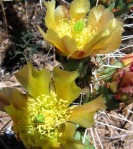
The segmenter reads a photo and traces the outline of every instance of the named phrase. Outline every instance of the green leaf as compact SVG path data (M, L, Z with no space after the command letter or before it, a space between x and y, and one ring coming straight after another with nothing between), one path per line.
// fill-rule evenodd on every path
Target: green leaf
M84 138L84 132L83 131L79 129L79 130L75 132L74 139L77 141L82 141ZM90 145L91 143L91 141L89 136L88 133L85 137L84 144L86 145Z
M82 141L82 136L81 132L77 131L76 132L74 136L75 140L80 141Z

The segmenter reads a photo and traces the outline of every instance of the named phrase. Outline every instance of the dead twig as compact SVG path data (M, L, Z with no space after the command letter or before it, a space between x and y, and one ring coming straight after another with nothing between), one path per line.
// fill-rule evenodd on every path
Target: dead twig
M5 28L5 32L7 35L8 31L8 27L6 15L4 7L2 0L0 0L0 4L2 9L3 16L3 20Z

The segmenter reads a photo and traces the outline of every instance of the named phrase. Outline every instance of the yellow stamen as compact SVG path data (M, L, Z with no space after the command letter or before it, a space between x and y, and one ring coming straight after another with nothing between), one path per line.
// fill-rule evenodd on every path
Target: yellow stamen
M25 135L29 137L31 141L37 145L40 143L41 143L46 140L52 139L52 141L54 141L58 142L58 139L62 136L61 127L60 127L63 123L67 121L70 115L70 114L67 110L66 106L64 105L68 102L63 100L62 99L58 100L55 93L52 90L50 94L51 95L42 95L38 97L35 99L31 99L31 97L28 98L28 102L27 107L23 108L22 110L23 114L23 118L21 120L18 124L14 126L16 131L20 132L25 133ZM41 140L39 141L36 140Z
M86 21L84 20L79 20L77 21L73 19L74 20L62 19L64 20L59 20L59 24L55 30L56 30L56 33L57 31L60 38L61 38L65 36L69 36L71 38L75 39L77 46L79 50L82 50L86 43L88 43L88 42L96 33L96 29L92 30L94 31L89 31L91 30L87 27L86 26Z

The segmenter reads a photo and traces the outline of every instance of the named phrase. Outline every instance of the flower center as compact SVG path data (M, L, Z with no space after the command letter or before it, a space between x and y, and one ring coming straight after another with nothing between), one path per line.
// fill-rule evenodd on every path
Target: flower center
M91 40L90 39L96 34L96 29L94 29L94 30L90 32L90 31L89 27L86 27L86 25L85 20L77 20L79 21L72 19L74 20L62 19L64 20L59 20L59 24L56 29L55 29L59 36L61 38L65 36L69 36L71 38L75 39L78 49L81 50L83 49L86 43L89 43L87 42Z
M43 142L48 140L50 141L51 140L55 142L60 142L58 141L62 135L61 128L61 124L62 124L69 119L69 114L65 105L66 103L66 101L62 100L63 99L58 100L56 95L52 90L50 94L51 95L42 95L40 96L35 99L33 99L29 97L27 107L23 108L24 115L22 119L21 120L21 124L19 124L19 126L21 125L22 126L20 131L25 133L25 135L27 135L32 142L33 145L38 146Z

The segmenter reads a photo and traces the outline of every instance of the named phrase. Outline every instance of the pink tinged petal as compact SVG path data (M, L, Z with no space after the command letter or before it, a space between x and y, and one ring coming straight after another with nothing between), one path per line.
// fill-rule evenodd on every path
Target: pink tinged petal
M75 80L78 76L79 75L77 71L70 71L72 72L68 71L62 70L57 67L55 67L53 71L54 83L56 92L59 99L63 99L63 100L67 101L66 106L69 106L73 101L74 100L80 95L81 89L75 84Z
M57 24L58 22L58 21L63 19L67 17L68 13L68 9L63 5L59 5L55 10L54 14Z
M4 107L9 105L12 104L16 109L20 109L25 106L26 106L26 99L25 95L24 95L18 90L14 88L3 88L0 92L0 109L3 110L4 110Z
M88 128L88 127L92 127L92 126L94 123L94 117L95 113L99 110L102 110L106 108L102 95L96 98L96 99L85 104L80 106L78 106L73 109L71 114L68 120L68 121L78 124L83 127Z
M51 77L50 76L50 72L45 69L39 71L34 69L32 65L29 63L26 64L28 65L25 65L22 69L18 71L15 75L17 79L21 84L28 92L31 96L36 97L42 94L48 94L49 92L49 86Z
M56 26L54 13L55 9L55 1L53 0L51 1L45 2L45 4L47 8L45 19L45 21L47 28L52 28L53 30Z
M73 0L70 5L70 19L76 19L77 20L84 19L84 18L89 10L90 8L90 4L88 0Z

